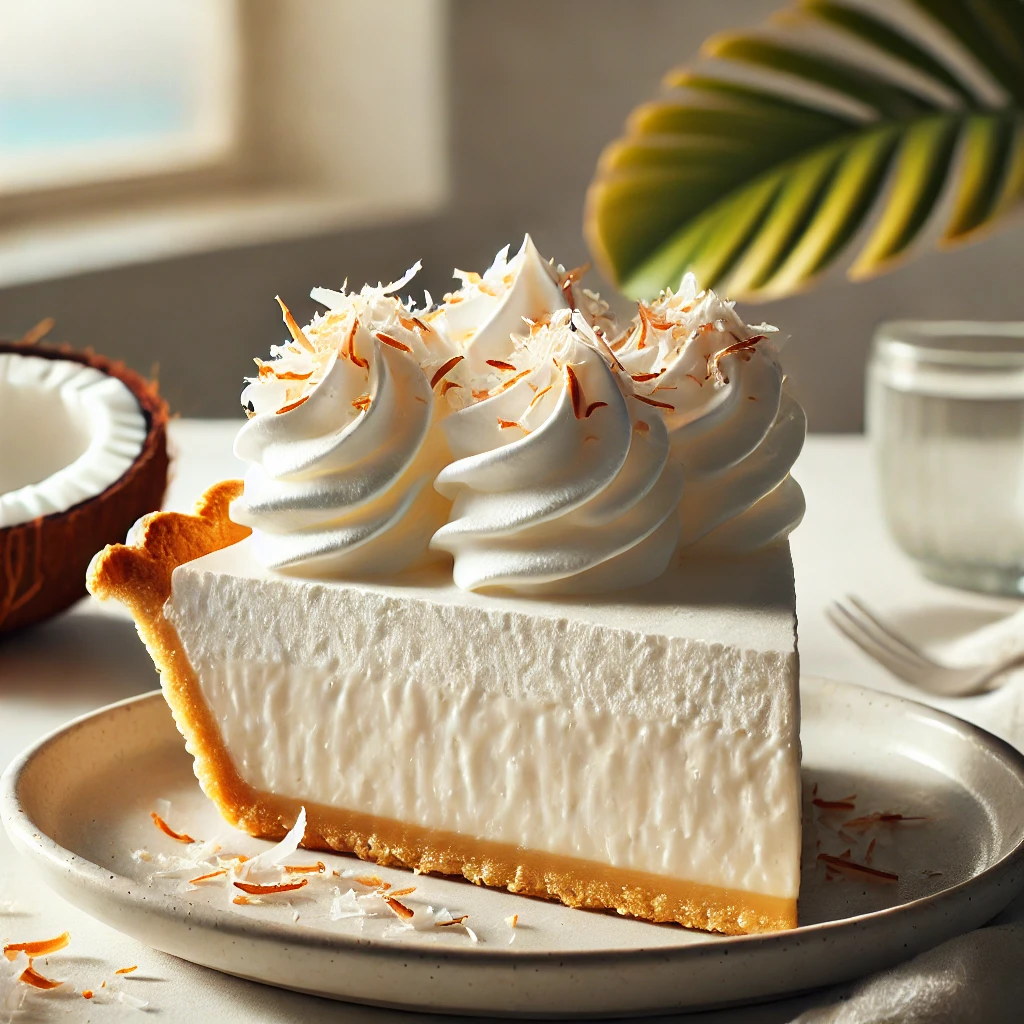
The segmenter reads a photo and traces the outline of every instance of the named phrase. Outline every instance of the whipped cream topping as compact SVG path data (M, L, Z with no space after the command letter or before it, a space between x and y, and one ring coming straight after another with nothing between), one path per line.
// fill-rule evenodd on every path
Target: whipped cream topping
M747 551L786 537L799 523L805 510L802 491L788 474L806 438L806 420L802 409L787 392L772 336L777 330L767 324L747 326L729 303L710 290L699 292L694 275L686 274L677 292L667 291L648 307L641 303L631 328L611 345L640 395L663 415L675 461L683 466L686 478L680 509L680 545L738 552Z
M665 291L619 335L605 303L579 285L581 273L542 259L528 234L513 258L505 247L483 274L455 271L462 286L437 308L416 309L395 295L419 269L419 263L398 282L353 293L314 289L311 296L328 308L302 330L281 303L291 340L273 348L241 395L250 419L237 436L235 454L250 463L243 495L232 505L232 518L254 529L253 548L264 566L301 575L390 575L450 554L456 583L467 590L500 587L526 592L596 592L640 585L662 575L676 551L746 552L785 538L803 517L803 494L789 474L805 438L805 414L786 390L770 325L746 326L730 304L686 275L677 292Z
M669 435L659 409L638 400L628 376L618 371L609 350L581 313L566 309L547 312L525 337L511 339L504 363L507 382L483 393L474 389L475 402L444 420L443 427L454 461L439 473L434 487L453 502L448 522L435 533L430 544L455 556L454 581L464 589L500 586L522 591L596 591L634 586L662 575L676 546L680 523L675 513L683 487L683 471L670 458Z
M447 375L460 360L447 341L442 328L393 295L419 268L418 264L402 280L387 286L365 287L358 293L314 289L311 296L329 309L302 330L282 303L290 341L272 348L270 361L257 360L259 375L249 380L241 398L251 418L236 437L235 455L251 464L244 478L244 494L231 505L234 521L252 527L254 551L265 567L305 575L373 575L402 571L427 557L429 536L445 521L449 502L430 485L450 456L437 423L450 407L441 399Z
M600 333L606 330L609 322L607 305L594 293L580 287L579 279L586 268L570 270L542 258L528 233L518 253L509 261L507 246L498 253L490 267L482 274L455 270L455 277L462 282L459 290L444 297L444 316L451 339L466 354L468 371L479 378L494 376L495 362L507 362L516 349L516 339L524 334L528 324L546 322L552 313L560 309L577 308Z

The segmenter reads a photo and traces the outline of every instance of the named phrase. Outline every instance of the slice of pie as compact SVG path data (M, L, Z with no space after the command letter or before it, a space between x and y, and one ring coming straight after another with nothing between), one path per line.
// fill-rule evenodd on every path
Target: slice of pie
M196 763L196 776L229 822L257 836L281 837L304 804L308 822L304 844L561 900L570 906L611 908L640 917L732 934L794 927L799 878L800 825L799 726L793 576L786 544L731 562L697 561L644 588L598 598L547 600L466 592L452 584L450 571L425 569L399 583L295 580L264 569L227 509L241 482L226 482L209 491L193 516L160 512L145 519L128 546L108 547L90 571L91 591L127 604L160 671L164 691Z
M798 668L793 573L786 536L802 514L802 495L787 474L803 439L803 414L786 393L766 327L746 328L728 305L686 281L618 332L595 296L576 293L576 275L541 261L529 240L512 260L504 252L484 275L469 274L442 308L417 311L384 288L317 294L330 310L275 351L245 392L250 418L235 449L253 464L245 480L215 485L192 514L154 513L139 522L126 542L98 553L88 574L90 591L128 605L155 662L202 787L228 821L257 836L280 837L306 807L305 845L594 908L732 934L789 928L796 925L801 830Z

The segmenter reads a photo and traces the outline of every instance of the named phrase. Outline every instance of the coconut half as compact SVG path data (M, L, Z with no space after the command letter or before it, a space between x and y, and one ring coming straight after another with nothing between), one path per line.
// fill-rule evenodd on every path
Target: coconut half
M123 540L132 524L142 515L159 508L166 488L168 461L166 446L167 407L152 384L123 365L97 355L23 341L0 343L0 634L25 626L57 613L85 594L84 575L93 554L107 544Z

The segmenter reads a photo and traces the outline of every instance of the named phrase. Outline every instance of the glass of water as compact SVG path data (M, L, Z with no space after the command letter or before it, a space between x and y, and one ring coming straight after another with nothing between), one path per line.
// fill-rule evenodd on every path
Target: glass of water
M867 374L867 425L877 467L885 516L896 541L929 578L950 585L1003 594L1024 594L1024 323L898 321L884 324L877 331Z

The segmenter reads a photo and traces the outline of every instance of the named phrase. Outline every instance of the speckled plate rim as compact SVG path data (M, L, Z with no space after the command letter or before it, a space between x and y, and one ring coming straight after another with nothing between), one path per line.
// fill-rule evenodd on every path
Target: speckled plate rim
M728 998L689 1000L647 999L642 1006L602 1004L600 996L567 1005L556 999L521 1006L455 999L451 1002L382 1000L348 989L342 992L294 984L192 956L169 943L142 941L206 966L282 987L382 1006L462 1013L486 1012L512 1016L612 1016L700 1009L781 996L851 979L895 963L987 922L1024 890L1024 754L984 730L925 705L871 689L804 676L802 692L877 705L880 710L908 716L952 734L994 760L1021 791L1021 820L1007 826L1007 833L1016 827L1017 841L1003 856L970 878L928 896L877 911L772 934L711 938L698 944L610 949L568 950L557 955L558 969L578 970L590 978L611 968L637 975L637 986L648 984L687 965L717 963L729 973L738 972L755 957L771 963L775 953L829 947L832 961L844 959L843 945L829 942L864 931L881 931L898 925L912 937L895 956L888 942L879 943L874 955L855 957L856 964L804 971L799 983L781 982ZM138 883L78 856L45 834L19 799L20 783L52 746L112 715L163 703L159 690L115 703L75 719L45 736L12 761L0 779L0 817L16 849L39 869L48 885L98 919L138 937L131 919L140 912L180 929L183 916L181 900L149 891L144 900L130 894ZM416 949L354 936L292 929L272 922L258 922L211 908L208 926L220 936L242 939L253 945L344 955L355 963L421 960L500 975L511 969L523 981L530 970L543 973L555 960L551 952L475 946ZM191 916L189 929L205 923Z

